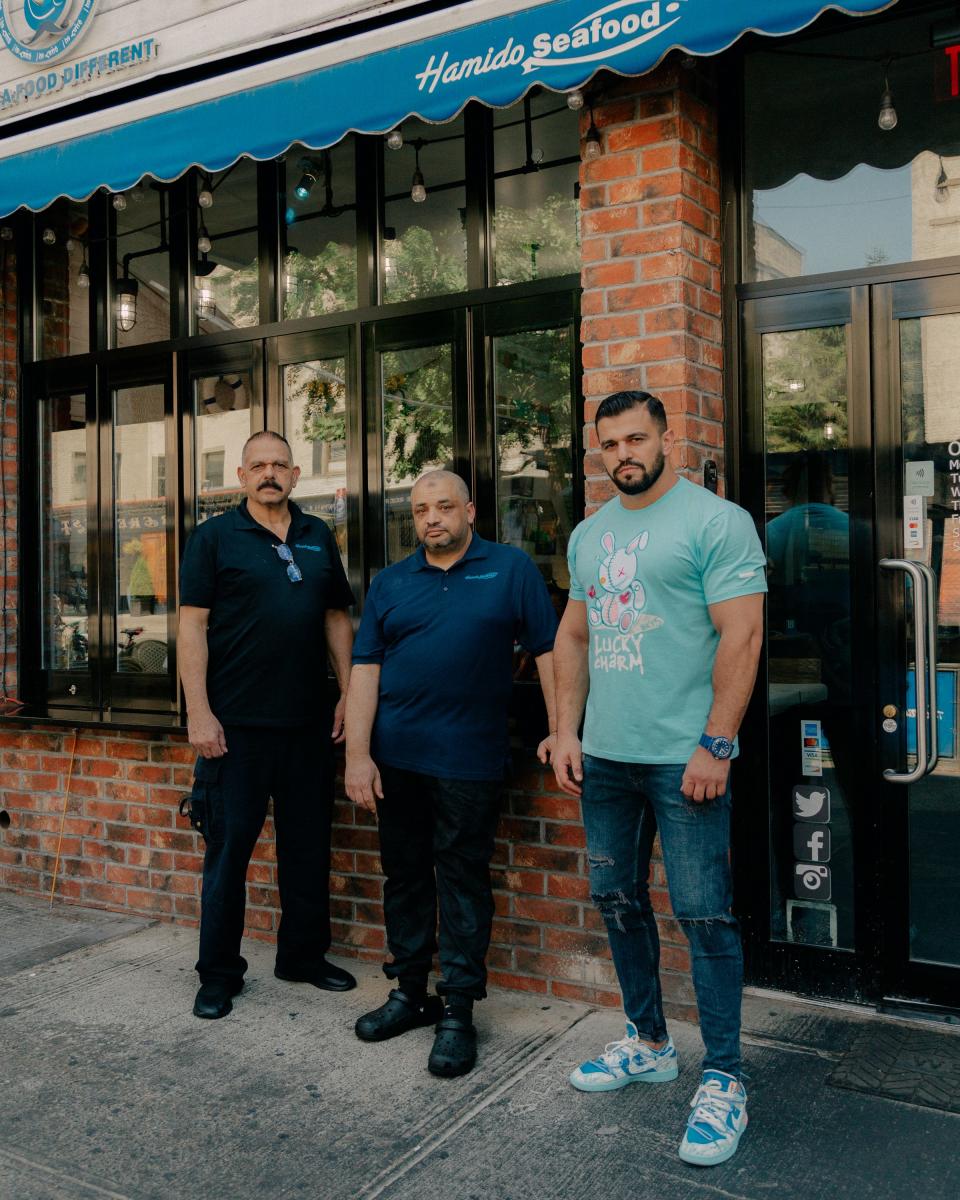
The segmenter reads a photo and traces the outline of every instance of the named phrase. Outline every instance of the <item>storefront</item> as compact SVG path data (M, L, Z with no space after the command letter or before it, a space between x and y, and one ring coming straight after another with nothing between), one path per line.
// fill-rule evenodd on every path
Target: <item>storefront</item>
M1 92L0 199L5 321L5 715L0 733L0 886L195 920L200 852L175 810L191 774L176 676L176 581L183 542L195 525L231 505L238 450L253 429L283 429L304 471L296 498L331 524L358 596L376 571L413 548L408 489L422 469L448 463L471 481L481 532L531 553L561 609L567 589L565 546L574 523L609 494L591 423L598 399L622 386L660 393L680 436L679 466L699 483L713 476L756 517L771 562L767 646L739 769L735 858L752 984L875 1004L955 1005L960 943L950 918L960 886L960 752L956 719L960 665L960 407L954 389L960 329L960 25L951 6L929 3L737 4L504 0L484 5L304 4L295 29L266 4L246 4L245 25L216 31L189 2L166 31L137 3L111 9L82 0L58 27L27 31L27 14L0 3L10 81ZM617 1000L600 921L590 907L578 811L529 757L542 717L527 664L517 661L517 768L500 834L494 981L600 1004ZM345 802L338 806L334 862L338 945L377 956L383 947L375 830ZM685 946L655 866L669 998L675 1012L692 1005ZM251 869L251 931L269 936L278 915L270 836Z

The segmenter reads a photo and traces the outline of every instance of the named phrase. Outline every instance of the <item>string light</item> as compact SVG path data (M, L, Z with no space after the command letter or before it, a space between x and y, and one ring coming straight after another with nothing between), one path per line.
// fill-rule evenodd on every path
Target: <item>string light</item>
M125 210L127 207L127 198L125 194L121 192L118 192L113 194L111 201L113 208L119 212Z
M200 254L207 255L212 249L212 242L204 222L202 220L198 229L197 244L197 249Z
M43 229L41 237L44 244L48 246L56 245L57 237L55 230L49 227Z
M591 105L590 112L591 119L584 144L583 157L587 160L593 160L601 156L602 150L600 135L595 123L592 106Z
M886 132L892 131L898 123L898 115L894 106L892 95L887 76L885 74L879 114L877 123L880 129Z
M197 203L201 208L208 209L212 207L214 203L214 199L210 177L205 177L203 187L199 192L197 198Z
M411 184L411 200L415 203L423 203L427 197L427 192L424 177L420 168L420 162L419 158L420 150L420 144L415 146L416 165Z
M577 111L583 108L585 101L584 95L578 88L567 93L566 98L567 105L570 110Z
M386 136L386 145L391 150L396 151L402 148L404 144L404 138L400 126L391 130Z
M78 272L77 279L77 286L82 289L89 289L91 282L89 268L87 264L86 251L85 243L82 248L83 260Z

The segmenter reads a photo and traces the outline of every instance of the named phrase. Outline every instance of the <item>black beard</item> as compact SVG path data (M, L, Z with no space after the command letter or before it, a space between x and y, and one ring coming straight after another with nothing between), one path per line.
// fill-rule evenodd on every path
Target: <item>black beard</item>
M628 483L623 482L615 475L610 476L615 485L623 494L632 496L641 494L648 490L658 481L662 474L665 466L665 457L661 451L656 457L649 471L641 467L644 472L640 479L634 482Z

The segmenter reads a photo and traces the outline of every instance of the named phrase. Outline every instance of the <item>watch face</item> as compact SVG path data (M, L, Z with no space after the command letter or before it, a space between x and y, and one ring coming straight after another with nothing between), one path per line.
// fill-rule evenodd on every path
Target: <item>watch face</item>
M733 747L731 742L728 739L721 737L714 739L711 751L715 758L720 759L726 759L730 757Z

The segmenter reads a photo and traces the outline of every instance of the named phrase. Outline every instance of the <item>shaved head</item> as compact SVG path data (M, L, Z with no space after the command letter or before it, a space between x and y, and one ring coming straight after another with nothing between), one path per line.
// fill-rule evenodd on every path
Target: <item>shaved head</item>
M470 499L470 494L466 483L460 476L453 472L443 469L435 469L427 472L420 476L414 485L411 494L422 485L432 487L445 486L452 489L464 503L468 503Z

